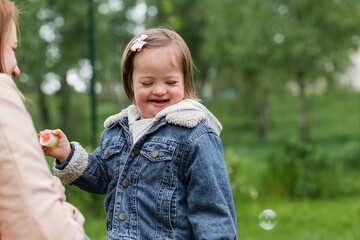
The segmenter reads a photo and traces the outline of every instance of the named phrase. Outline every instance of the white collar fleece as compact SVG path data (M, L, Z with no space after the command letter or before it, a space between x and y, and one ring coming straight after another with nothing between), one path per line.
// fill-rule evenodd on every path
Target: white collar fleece
M194 128L200 121L205 120L208 125L219 135L222 129L222 125L210 111L204 106L200 103L194 100L187 99L175 104L170 106L164 109L157 114L154 119L156 121L166 116L166 121L169 123L189 128ZM121 118L132 116L139 116L138 110L135 105L130 105L129 107L123 110L119 113L111 116L106 119L104 123L104 127L107 128L114 124Z

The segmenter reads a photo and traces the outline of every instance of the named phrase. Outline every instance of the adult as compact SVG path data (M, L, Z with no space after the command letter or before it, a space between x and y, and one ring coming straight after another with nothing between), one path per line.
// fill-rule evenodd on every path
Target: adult
M17 46L17 10L14 4L8 0L0 0L0 236L1 240L83 240L85 236L83 228L84 218L76 208L65 202L57 184L51 174L38 141L32 120L24 105L24 97L18 89L12 78L18 77L20 73L14 52Z

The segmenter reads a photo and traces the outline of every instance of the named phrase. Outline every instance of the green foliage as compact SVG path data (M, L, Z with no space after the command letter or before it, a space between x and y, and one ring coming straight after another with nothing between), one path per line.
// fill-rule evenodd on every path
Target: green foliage
M337 158L339 159L343 159L344 162L348 170L352 169L354 171L360 171L360 158L359 160L360 154L360 143L358 142L355 142L351 143L343 145L343 146L339 152Z
M225 159L232 188L234 198L238 200L261 199L308 199L331 198L348 195L354 195L360 191L360 184L358 180L358 172L360 172L359 159L360 146L359 142L350 142L341 146L327 147L317 147L294 140L286 143L280 148L273 148L272 146L262 147L258 146L257 152L244 148L238 148L235 153L234 148L226 148L225 155Z
M296 96L282 91L271 91L269 95L269 105L271 109L271 123L267 138L261 141L255 135L256 129L251 112L239 107L238 101L234 99L212 102L205 102L206 106L217 116L224 126L221 136L225 149L225 157L234 193L235 199L252 199L249 189L258 194L258 199L269 198L288 199L310 198L326 198L357 194L360 184L358 180L360 148L360 132L356 130L360 119L359 111L353 110L359 108L359 93L340 91L331 92L324 94L308 95L310 125L312 126L311 137L312 141L308 143L301 142L296 132L297 121L296 112L291 106L296 103Z
M311 199L353 194L359 192L359 184L356 180L357 176L356 172L360 171L358 160L354 162L354 156L359 156L360 146L358 142L351 143L335 148L330 149L326 148L325 149L297 141L288 141L278 153L269 155L267 159L268 168L267 173L263 174L263 191L266 195L281 196L282 198L301 199Z
M273 189L277 192L277 189L286 194L284 197L297 198L317 198L321 193L321 181L322 171L325 171L329 172L329 168L324 158L316 154L314 149L311 145L295 141L293 142L289 142L284 145L282 152L274 156L270 156L267 160L269 168L269 174L264 181L264 186L268 189Z
M244 157L240 157L232 148L228 148L225 152L225 156L224 156L229 178L231 185L233 195L234 199L240 200L241 199L257 199L259 194L257 187L254 183L256 183L256 179L253 178L256 176L261 176L261 170L260 165L255 165L251 163L251 159Z

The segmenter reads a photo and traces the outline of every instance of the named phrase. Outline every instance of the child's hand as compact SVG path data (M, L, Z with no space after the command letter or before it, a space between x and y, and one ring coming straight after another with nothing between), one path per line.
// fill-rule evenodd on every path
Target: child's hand
M42 146L42 148L43 150L45 155L53 157L57 159L63 164L66 160L71 151L71 147L69 142L66 136L60 129L55 129L57 130L52 130L51 133L56 137L58 137L58 141L56 145L57 146L52 147L48 148L50 147Z

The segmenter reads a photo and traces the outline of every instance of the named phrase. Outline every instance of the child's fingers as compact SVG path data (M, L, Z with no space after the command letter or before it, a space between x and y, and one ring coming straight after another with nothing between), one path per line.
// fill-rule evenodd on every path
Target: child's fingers
M42 149L45 155L48 156L50 153L50 148L46 147L47 146L42 146Z
M65 135L62 131L63 130L57 129L53 130L51 132L54 136L61 137Z

